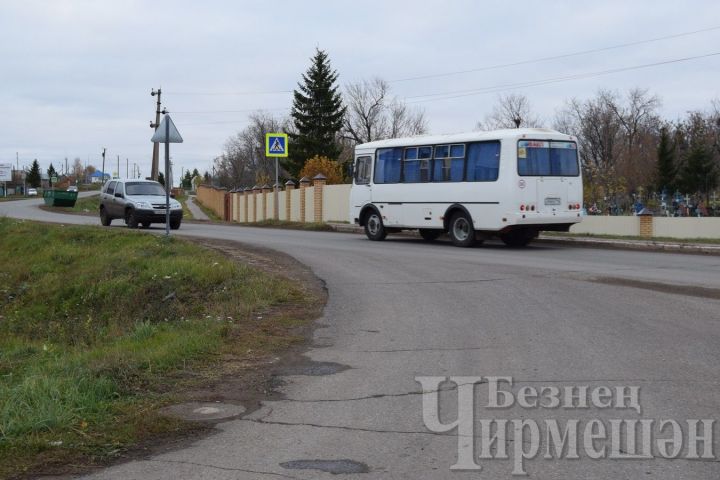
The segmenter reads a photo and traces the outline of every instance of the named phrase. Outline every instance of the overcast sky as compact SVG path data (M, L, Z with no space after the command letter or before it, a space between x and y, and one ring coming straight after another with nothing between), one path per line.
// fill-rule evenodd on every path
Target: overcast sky
M550 125L556 110L570 97L589 98L602 87L624 92L633 87L647 88L662 99L661 115L676 120L688 111L709 109L710 100L720 97L720 55L597 76L514 89L509 85L638 66L720 52L720 4L717 0L693 1L455 1L234 1L0 0L0 162L15 162L17 151L21 168L37 157L43 169L77 157L100 167L102 146L107 148L113 171L119 154L123 176L126 162L139 164L144 177L150 173L151 150L149 121L154 119L155 100L149 89L162 87L164 101L186 143L171 146L176 178L184 167L209 171L213 158L221 153L225 140L246 125L247 113L261 108L279 116L289 114L292 91L317 47L327 51L342 84L378 76L391 82L394 94L425 109L431 133L469 131L491 110L498 91L459 96L453 93L499 86L503 93L518 92L527 95L536 113ZM704 32L587 54L493 69L482 68L648 40L700 30ZM399 80L468 70L473 72L403 81ZM417 96L450 92L438 98Z

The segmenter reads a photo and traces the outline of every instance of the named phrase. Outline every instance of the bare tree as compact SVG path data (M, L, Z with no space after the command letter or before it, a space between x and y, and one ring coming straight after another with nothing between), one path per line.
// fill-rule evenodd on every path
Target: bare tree
M278 131L287 131L288 120L280 120L265 112L259 111L249 115L249 125L226 141L222 155L216 158L214 163L218 183L223 186L228 187L251 186L255 184L273 183L275 175L274 159L265 158L265 134Z
M83 172L84 168L81 159L76 157L74 160L72 167L72 173L76 178L80 178Z
M623 186L616 174L616 163L619 153L620 133L622 128L614 112L608 103L616 101L613 93L601 90L596 97L583 102L577 99L572 99L568 101L564 109L556 114L555 128L577 137L580 145L580 157L587 186L593 188L586 188L589 200L594 202L605 197L614 196L622 190Z
M477 124L477 129L489 130L509 128L532 127L540 127L541 123L538 117L533 112L529 100L525 95L512 93L507 95L499 95L496 103L491 113L486 116L485 119Z
M395 97L391 97L389 83L379 78L348 84L345 88L345 94L344 98L347 109L346 111L343 136L355 143L364 143L376 140L421 134L427 132L427 124L423 110L411 108Z

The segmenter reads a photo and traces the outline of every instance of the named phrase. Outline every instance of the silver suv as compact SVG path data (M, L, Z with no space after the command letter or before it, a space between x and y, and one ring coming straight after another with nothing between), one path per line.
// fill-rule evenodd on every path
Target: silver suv
M123 219L129 228L136 228L140 225L147 229L152 223L166 223L166 193L162 185L155 181L135 179L129 179L123 180L117 179L108 181L102 188L99 212L102 225L109 226L113 219ZM170 229L176 229L180 227L183 213L181 204L177 200L170 198Z

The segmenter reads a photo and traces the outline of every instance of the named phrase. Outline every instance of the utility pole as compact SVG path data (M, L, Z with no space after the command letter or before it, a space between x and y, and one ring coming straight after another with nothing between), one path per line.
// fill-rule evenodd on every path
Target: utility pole
M105 176L105 165L106 149L107 148L103 147L102 158L102 162L101 181L101 185L104 184Z
M158 180L159 160L159 144L154 142L153 145L152 159L151 172L151 179L156 181ZM151 96L157 96L156 111L155 123L150 122L150 127L155 130L159 127L161 110L161 87L156 91L151 88Z
M129 160L130 159L126 158L126 178L129 178Z
M117 155L117 177L120 178L120 157L121 156Z

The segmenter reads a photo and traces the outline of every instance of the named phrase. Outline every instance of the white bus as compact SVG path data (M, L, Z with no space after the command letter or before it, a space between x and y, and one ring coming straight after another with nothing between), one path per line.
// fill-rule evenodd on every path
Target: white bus
M438 136L423 136L376 141L356 146L350 202L350 220L364 227L368 239L383 240L388 233L417 229L424 240L433 241L445 232L456 246L468 247L491 236L498 236L508 246L525 246L542 231L568 231L570 226L581 221L583 191L576 138L550 129L525 128Z

